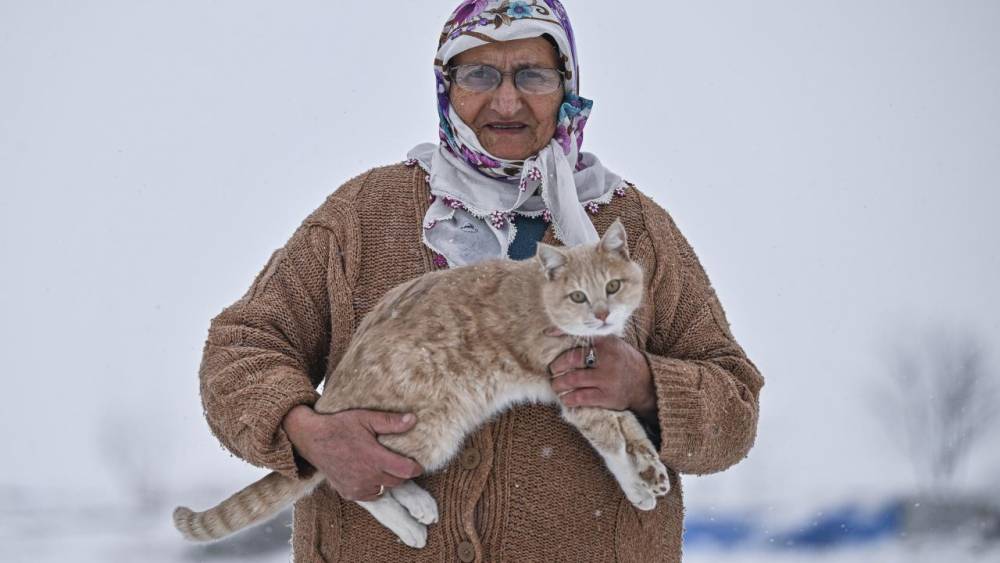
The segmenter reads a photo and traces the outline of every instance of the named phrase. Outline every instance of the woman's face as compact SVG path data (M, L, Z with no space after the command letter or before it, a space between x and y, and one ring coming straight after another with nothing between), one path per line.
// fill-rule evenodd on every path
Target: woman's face
M475 132L482 147L491 154L504 160L523 160L535 154L549 143L555 131L558 109L563 98L563 88L550 94L540 95L526 94L515 88L512 74L503 77L502 83L490 92L471 92L452 83L449 93L451 103L459 117ZM488 64L507 74L525 67L559 68L555 49L545 38L537 37L481 45L463 52L451 59L450 64Z

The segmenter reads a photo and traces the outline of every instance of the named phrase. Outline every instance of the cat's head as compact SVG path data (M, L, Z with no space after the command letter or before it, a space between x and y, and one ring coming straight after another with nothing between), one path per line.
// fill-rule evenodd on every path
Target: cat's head
M627 320L641 303L644 292L642 268L629 257L625 228L619 220L615 220L598 243L561 248L539 243L536 258L545 276L542 298L548 316L558 329L567 334L578 336L599 336L613 334L622 334Z

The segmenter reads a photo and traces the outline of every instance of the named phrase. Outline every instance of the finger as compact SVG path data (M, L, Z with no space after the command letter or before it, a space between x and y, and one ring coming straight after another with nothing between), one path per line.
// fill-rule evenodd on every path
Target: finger
M570 391L560 397L560 401L567 407L582 407L587 406L591 407L614 408L614 406L611 402L610 397L600 389L591 387L581 388Z
M549 366L550 372L555 375L564 373L573 367L573 355L579 348L571 348L564 351L551 362Z
M608 345L608 343L614 340L621 340L618 336L612 335L601 335L599 336L595 336L591 338L592 347L600 349Z
M383 447L376 453L375 460L376 465L384 472L401 479L411 479L418 476L423 473L423 468L419 463L412 459L395 453Z
M416 422L416 417L411 413L399 413L383 411L363 411L362 421L374 434L390 434L401 433L406 431L413 427Z
M379 482L384 486L386 490L396 487L409 480L409 479L400 478L394 475L384 472L382 472L379 478Z
M555 377L563 375L569 371L575 369L580 369L585 367L584 360L586 352L585 348L572 348L565 351L556 358L549 366L550 373Z
M593 387L600 388L604 386L604 379L600 374L594 370L584 369L577 369L571 371L560 377L553 378L552 383L552 390L558 394L578 388Z
M355 498L347 500L362 501L375 501L382 497L387 492L390 487L384 484L382 489L376 484L372 491L359 494L355 494ZM378 493L382 490L382 494Z
M379 483L374 479L366 479L362 482L338 488L337 490L339 495L346 500L355 501L367 501L376 500L379 496Z

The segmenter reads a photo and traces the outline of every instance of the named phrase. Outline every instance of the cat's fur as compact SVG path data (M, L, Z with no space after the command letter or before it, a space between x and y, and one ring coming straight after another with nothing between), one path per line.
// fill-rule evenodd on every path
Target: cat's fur
M499 412L519 402L556 403L547 367L560 353L597 335L622 334L627 321L645 294L641 267L629 258L624 227L616 220L598 243L563 249L539 243L536 259L527 261L493 260L469 266L429 273L391 289L362 321L346 353L328 379L314 410L326 414L357 408L416 413L417 424L406 433L379 435L378 440L385 446L418 462L430 473L446 466L471 432ZM651 510L670 487L664 466L635 416L630 411L562 407L563 418L578 429L603 458L629 500L639 509ZM274 471L213 508L197 513L181 506L174 511L175 526L190 540L216 540L271 516L321 483L325 477L317 471L311 478L294 481ZM437 521L438 511L433 496L410 480L374 500L358 502L409 546L424 547L428 525ZM588 300L578 304L569 297L573 291L584 291ZM609 295L606 285L612 280L621 280L620 289ZM593 313L609 312L605 325ZM566 335L548 336L554 327Z

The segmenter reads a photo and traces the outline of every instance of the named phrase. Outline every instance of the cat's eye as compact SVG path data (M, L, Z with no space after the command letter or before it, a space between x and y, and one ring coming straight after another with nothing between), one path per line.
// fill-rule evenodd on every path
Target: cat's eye
M572 301L576 303L583 303L587 301L587 296L581 291L575 291L571 293L570 292L569 296Z
M606 291L608 295L613 294L617 292L621 287L621 280L616 279L609 281L606 285Z

